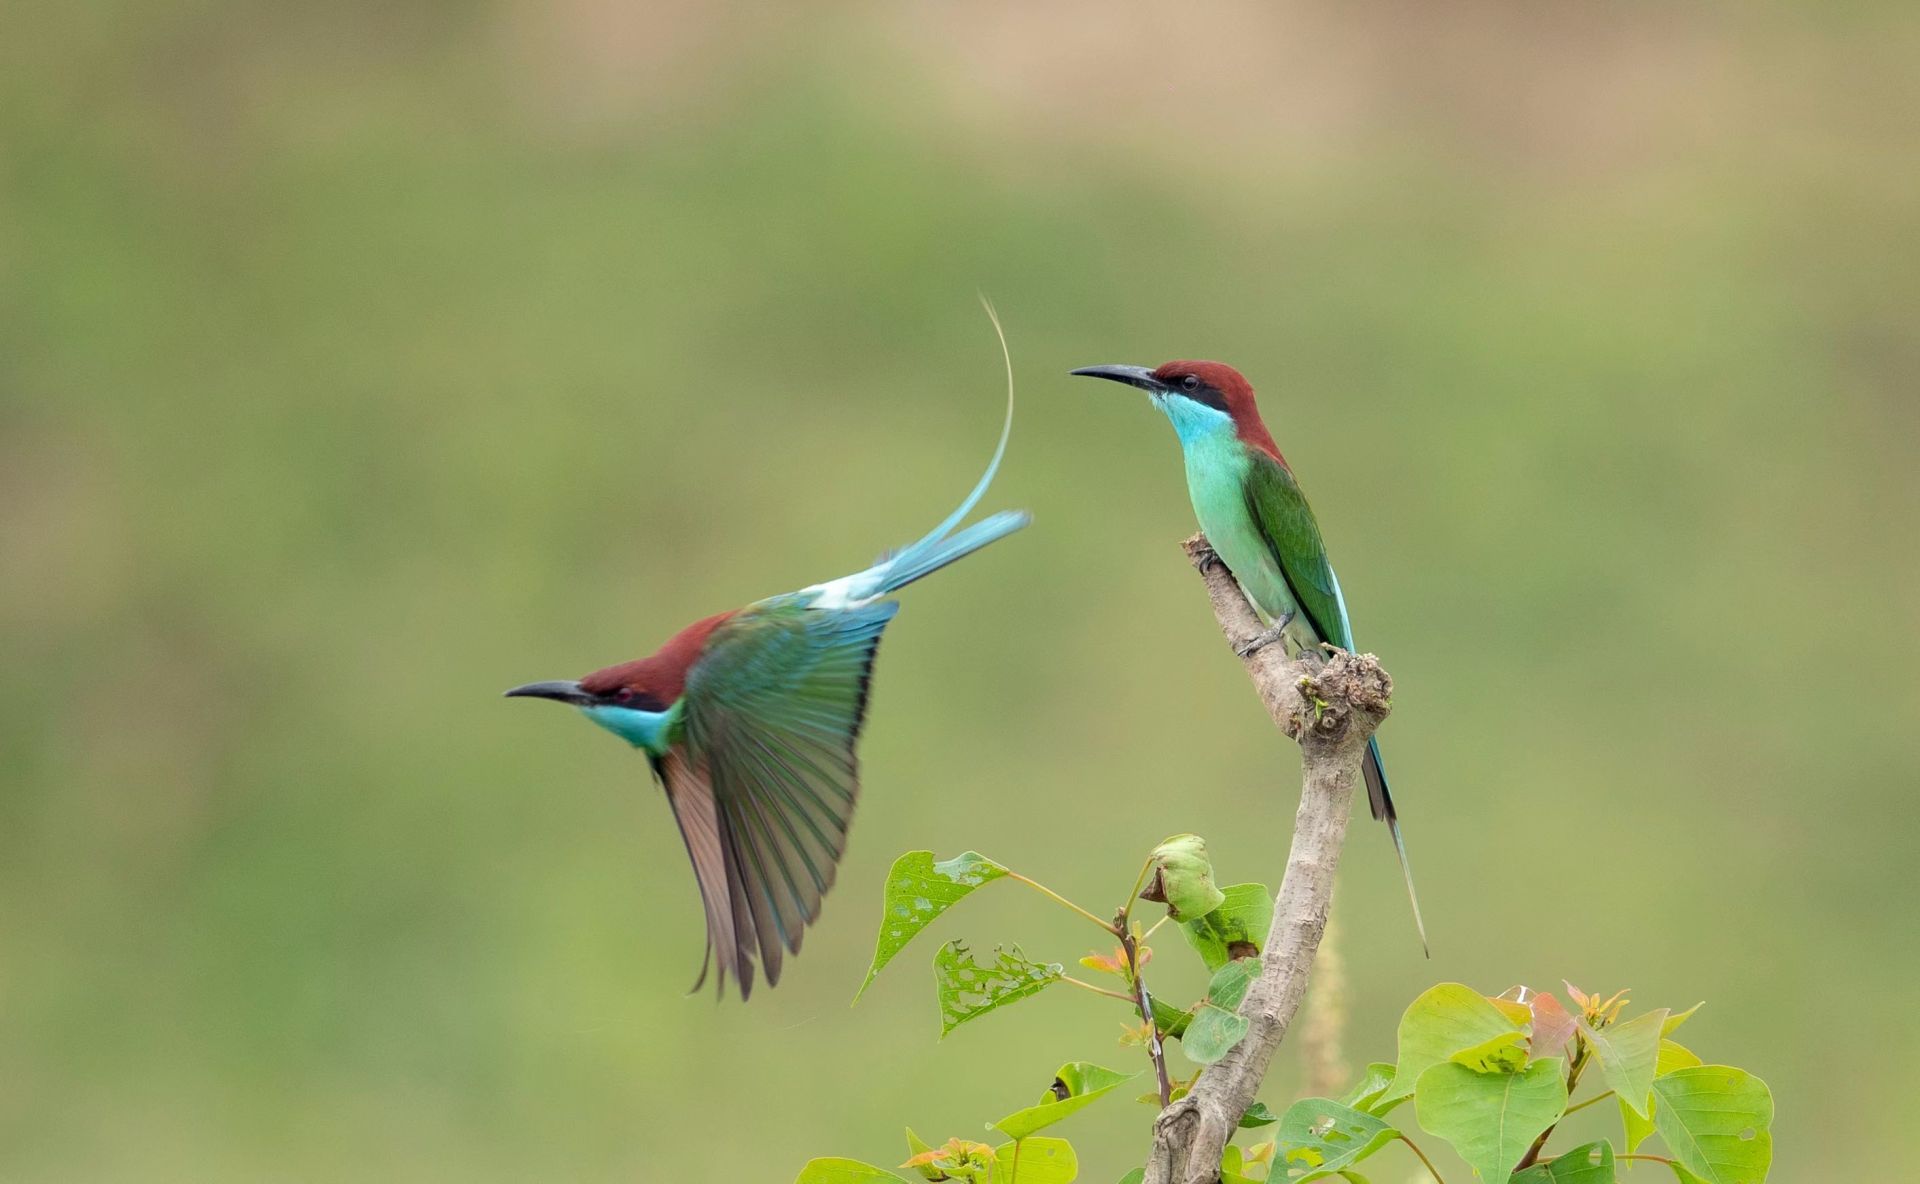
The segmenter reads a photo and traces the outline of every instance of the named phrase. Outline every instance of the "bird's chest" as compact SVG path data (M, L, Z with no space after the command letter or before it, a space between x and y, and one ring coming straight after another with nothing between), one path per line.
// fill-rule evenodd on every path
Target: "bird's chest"
M1186 448L1186 468L1190 497L1199 524L1213 548L1258 609L1269 618L1277 618L1297 607L1266 539L1249 506L1245 490L1247 459L1235 442L1204 440L1191 441Z

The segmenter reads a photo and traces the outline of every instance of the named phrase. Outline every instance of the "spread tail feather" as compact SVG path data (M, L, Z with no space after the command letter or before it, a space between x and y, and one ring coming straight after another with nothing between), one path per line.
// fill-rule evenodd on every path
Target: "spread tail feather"
M1403 839L1380 759L1377 739L1370 738L1362 769L1368 792L1370 809L1373 817L1387 823L1393 842L1421 942L1424 955L1430 958L1430 949Z

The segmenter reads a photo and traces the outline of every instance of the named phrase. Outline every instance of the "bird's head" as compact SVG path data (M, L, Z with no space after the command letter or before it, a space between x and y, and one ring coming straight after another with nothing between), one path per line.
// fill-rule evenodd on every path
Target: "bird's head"
M1260 417L1251 384L1234 368L1221 362L1200 360L1175 360L1151 369L1132 365L1099 365L1072 370L1072 375L1102 378L1145 390L1152 404L1166 414L1185 445L1224 432L1280 458L1278 451Z
M670 699L649 685L649 659L643 659L599 670L578 680L559 680L530 683L506 691L504 696L548 699L574 706L591 720L636 746L657 752L665 751L665 737L679 691Z

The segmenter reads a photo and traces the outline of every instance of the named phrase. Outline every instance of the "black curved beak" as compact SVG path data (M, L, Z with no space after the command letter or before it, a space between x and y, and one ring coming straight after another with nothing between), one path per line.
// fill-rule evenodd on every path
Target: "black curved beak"
M569 680L557 680L531 683L517 687L504 692L504 697L537 697L577 705L593 701L593 696L584 691L578 682Z
M1170 388L1154 377L1153 371L1145 367L1129 365L1112 364L1086 367L1072 370L1070 375L1095 377L1123 383L1156 394L1167 393Z

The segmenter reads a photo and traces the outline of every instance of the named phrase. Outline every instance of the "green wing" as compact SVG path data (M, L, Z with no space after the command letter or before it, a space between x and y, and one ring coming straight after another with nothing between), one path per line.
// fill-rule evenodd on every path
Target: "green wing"
M1322 640L1350 649L1352 640L1342 599L1312 511L1291 472L1269 456L1256 452L1251 459L1244 484L1249 510L1304 616Z
M682 738L659 767L693 862L708 922L708 958L718 957L722 990L729 971L738 979L743 999L750 993L756 954L770 985L778 982L784 952L798 952L805 926L818 918L822 896L832 885L858 795L857 739L864 720L870 674L881 632L897 610L897 602L882 602L846 611L816 611L794 601L777 600L744 611L717 630L687 678ZM709 962L704 962L696 988L705 981Z

